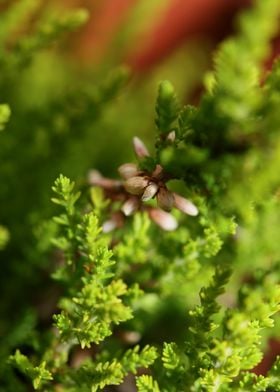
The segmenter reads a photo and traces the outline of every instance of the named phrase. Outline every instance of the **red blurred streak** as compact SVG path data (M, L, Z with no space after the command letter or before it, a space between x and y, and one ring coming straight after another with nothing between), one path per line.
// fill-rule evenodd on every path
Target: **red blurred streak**
M162 18L157 22L152 30L145 35L143 44L134 45L137 49L129 54L127 62L134 70L144 71L150 68L172 52L177 47L184 41L195 36L208 34L220 39L226 29L228 30L232 17L238 9L249 4L249 0L171 0L170 5L164 13Z
M258 375L266 375L266 374L273 364L277 356L280 355L280 341L275 339L271 339L269 343L269 345L268 350L260 364L257 365L253 370L254 373Z
M101 58L104 53L109 46L114 37L114 34L124 21L129 11L139 0L104 0L99 3L97 8L94 12L84 30L82 38L82 45L78 50L80 56L88 61L93 58L96 61Z
M265 68L269 70L270 70L276 58L279 57L280 53L280 38L279 36L273 40L273 42L272 53L270 57L265 63Z

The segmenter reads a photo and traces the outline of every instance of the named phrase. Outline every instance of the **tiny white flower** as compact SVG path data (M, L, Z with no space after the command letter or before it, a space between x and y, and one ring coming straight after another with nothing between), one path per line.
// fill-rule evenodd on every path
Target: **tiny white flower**
M123 225L124 221L123 215L119 212L118 212L111 214L111 218L103 223L102 229L104 233L108 233L112 231L117 228L121 227Z
M167 140L173 143L174 142L176 138L176 134L174 130L170 132L169 132L167 136Z
M185 198L175 193L173 193L174 197L174 206L182 212L191 216L197 216L199 212L197 208L192 202Z
M122 205L121 210L124 214L125 216L129 216L131 215L138 209L139 205L139 201L137 198L133 197L131 197Z
M172 231L176 229L178 226L178 224L175 218L169 213L157 208L152 208L148 210L148 211L150 218L160 227L164 230L168 231Z
M142 201L147 201L151 199L155 196L158 191L159 187L156 183L151 182L145 189L145 190L142 196Z
M117 228L117 223L112 219L105 221L102 226L102 230L104 233L108 233L112 231Z

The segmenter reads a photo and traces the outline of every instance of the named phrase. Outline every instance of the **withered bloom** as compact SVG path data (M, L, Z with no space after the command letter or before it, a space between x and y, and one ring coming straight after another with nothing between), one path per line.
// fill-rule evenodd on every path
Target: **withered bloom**
M89 172L89 184L94 185L101 186L104 190L110 199L123 201L121 212L124 216L129 216L138 210L147 210L150 217L155 223L163 229L168 231L175 230L178 225L176 219L169 213L173 207L188 215L195 216L198 214L198 209L191 201L169 190L166 185L167 178L161 166L158 164L152 173L139 169L137 165L133 163L125 163L119 167L118 171L123 180L118 181L102 177L102 175L96 171ZM135 137L133 141L134 150L138 158L142 159L150 155L145 145L139 138ZM110 220L104 223L104 231L108 232L113 229L122 225L123 221L120 215L115 213ZM144 203L154 198L156 198L158 208L154 208Z

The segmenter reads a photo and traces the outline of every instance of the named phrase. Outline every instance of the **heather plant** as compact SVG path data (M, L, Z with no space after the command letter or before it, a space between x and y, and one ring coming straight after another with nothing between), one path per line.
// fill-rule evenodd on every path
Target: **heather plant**
M98 155L98 138L91 128L105 133L109 116L125 127L127 119L112 112L127 75L122 67L97 83L87 70L79 71L66 66L52 44L86 21L86 13L80 10L56 19L46 10L42 11L38 2L22 0L2 11L0 33L2 60L0 64L3 76L0 81L1 104L0 108L1 146L1 186L0 247L3 259L1 281L4 292L1 306L3 342L1 346L0 391L134 391L145 392L222 391L280 391L280 365L278 356L265 375L254 371L265 355L271 338L279 338L280 287L279 282L279 176L278 171L280 152L279 121L279 61L275 63L269 75L264 73L263 64L269 53L270 43L279 28L280 5L278 0L257 1L238 18L236 34L221 45L214 57L214 68L205 75L205 91L198 106L181 104L172 83L164 80L159 85L155 106L155 129L148 149L136 133L130 145L127 136L110 134L110 140L122 140L123 160L115 158L114 143L107 143L105 159L93 159L94 150ZM43 84L45 93L36 98L42 82L35 78L47 55L58 68L48 79L51 87ZM15 25L39 10L42 14L37 26L30 18L28 31L15 35ZM141 97L135 96L135 108L141 112ZM51 90L59 79L61 84L55 94ZM26 86L31 79L30 96L26 97ZM43 53L51 44L51 53Z

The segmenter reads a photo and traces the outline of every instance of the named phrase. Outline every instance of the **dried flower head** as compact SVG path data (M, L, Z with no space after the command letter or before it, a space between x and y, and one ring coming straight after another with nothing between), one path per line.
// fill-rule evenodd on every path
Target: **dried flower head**
M118 168L119 173L123 181L118 181L106 178L96 171L89 172L89 183L92 185L101 186L112 201L117 200L122 201L122 205L118 214L114 213L108 221L104 223L104 231L110 231L122 225L124 216L129 216L138 210L146 210L153 221L164 230L175 230L177 227L177 220L169 213L174 206L182 212L191 216L195 216L199 213L197 207L189 200L171 191L167 187L166 183L170 178L165 174L161 165L157 164L154 170L151 172L141 170L135 163L125 163ZM133 141L134 150L138 158L142 159L150 156L148 150L143 142L138 138L134 136ZM157 204L157 208L144 204L155 197Z

